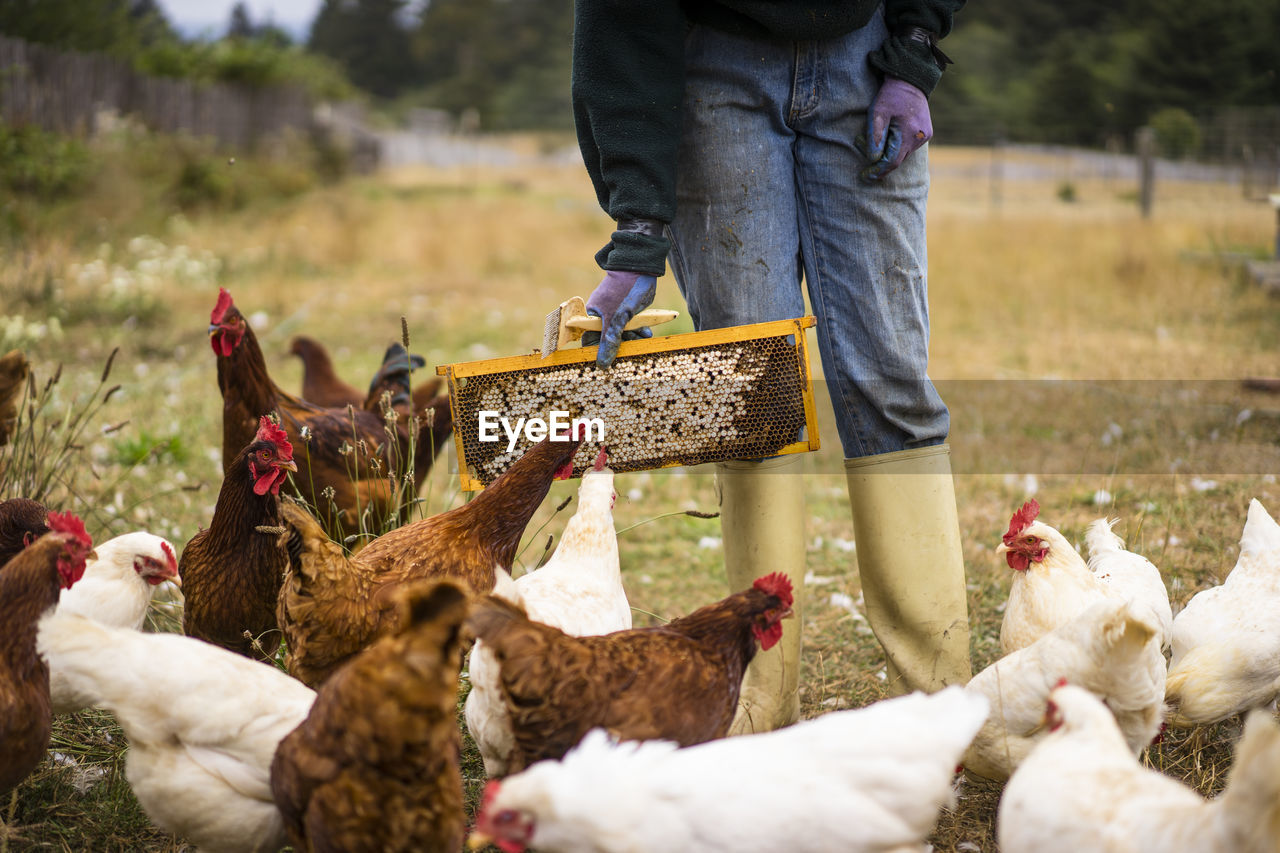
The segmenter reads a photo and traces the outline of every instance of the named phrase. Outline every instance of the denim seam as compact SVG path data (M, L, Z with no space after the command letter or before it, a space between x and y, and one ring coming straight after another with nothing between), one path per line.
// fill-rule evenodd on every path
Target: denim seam
M827 344L824 349L836 346L837 337L833 334L831 313L826 310L824 290L822 286L824 261L817 244L813 238L811 224L802 239L809 244L806 254L813 259L813 281L809 280L808 270L805 274L811 301L823 327ZM838 375L826 378L829 395L834 380L836 386L855 440L859 457L867 455L867 445L863 438L864 430L857 407L848 399L845 384ZM806 218L812 224L813 216L809 208L808 194L802 192L799 204L804 208ZM798 175L797 182L803 186L803 182Z

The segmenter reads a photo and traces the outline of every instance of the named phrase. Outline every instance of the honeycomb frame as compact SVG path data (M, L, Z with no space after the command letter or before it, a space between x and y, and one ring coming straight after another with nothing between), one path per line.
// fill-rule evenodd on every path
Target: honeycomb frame
M619 473L807 452L820 449L805 330L816 324L813 316L624 342L611 369L603 372L595 367L596 347L561 349L544 359L537 354L441 365L436 369L448 382L461 489L481 490L533 444L522 434L512 450L502 427L497 441L480 441L480 411L496 411L514 426L520 417L549 420L551 411L567 411L571 418L602 418L610 468ZM601 442L588 439L574 456L574 478L590 466Z

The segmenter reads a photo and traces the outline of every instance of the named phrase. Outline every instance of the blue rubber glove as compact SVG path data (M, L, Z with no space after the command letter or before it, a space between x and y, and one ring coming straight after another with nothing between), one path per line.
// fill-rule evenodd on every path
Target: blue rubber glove
M867 136L858 138L857 145L870 162L859 174L863 180L876 181L893 171L912 153L932 138L933 131L927 98L921 90L909 83L893 77L886 77L869 111Z
M587 314L601 318L602 330L597 338L595 333L584 333L583 345L599 344L596 362L599 368L611 367L622 340L652 337L652 330L646 327L624 332L623 328L633 317L651 304L656 294L656 277L641 273L610 270L586 301Z

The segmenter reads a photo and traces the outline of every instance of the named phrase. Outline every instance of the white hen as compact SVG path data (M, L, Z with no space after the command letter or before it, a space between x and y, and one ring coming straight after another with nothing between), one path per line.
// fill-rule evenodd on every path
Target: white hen
M1087 690L1069 685L1053 690L1047 716L1052 731L1025 760L1004 789L998 813L998 841L1002 853L1128 853L1166 851L1186 853L1276 853L1280 850L1280 728L1261 711L1249 716L1225 792L1211 802L1175 780L1141 766L1124 741L1109 710Z
M59 608L40 620L37 642L39 650L79 694L92 697L92 704L114 713L129 741L125 773L142 807L156 824L214 853L243 853L278 850L287 840L270 788L270 765L280 740L307 717L315 692L280 671L204 642L175 634L144 634L133 630L107 627Z
M1158 637L1161 649L1167 649L1171 644L1173 616L1168 593L1158 568L1145 557L1125 549L1124 540L1113 531L1112 527L1119 519L1103 519L1092 522L1086 530L1085 539L1089 569L1102 581L1125 598L1134 602L1136 610L1158 629Z
M1074 619L1022 649L996 661L974 677L965 688L984 694L990 700L991 714L963 758L965 770L996 781L1006 779L1046 733L1042 724L1046 699L1061 679L1083 687L1105 700L1115 716L1130 750L1138 754L1159 733L1164 709L1165 663L1153 626L1146 622L1145 611L1134 611L1132 603L1106 599L1091 606Z
M1117 594L1091 571L1083 559L1059 531L1036 519L1040 510L1038 502L1031 498L1012 518L1009 527L996 551L997 556L1003 556L1014 573L1001 627L1000 640L1002 654L1007 654L1027 646L1054 629L1068 622L1091 605Z
M594 730L561 761L542 761L504 780L489 783L471 844L493 837L507 852L533 847L546 853L629 853L679 851L752 853L758 851L799 853L922 850L941 809L951 798L955 763L988 713L985 698L952 686L934 695L916 694L878 702L861 709L831 713L772 733L722 739L679 750L670 742L612 743L603 730Z
M1222 585L1198 592L1174 620L1172 650L1166 696L1171 706L1170 724L1181 728L1212 723L1249 709L1275 703L1280 693L1280 527L1255 498L1249 507L1236 564Z
M165 581L178 579L177 561L173 548L167 540L146 532L134 532L113 538L95 547L94 554L87 562L84 576L75 586L63 592L56 607L61 612L79 614L107 626L135 629L142 627L154 591ZM50 688L53 714L75 713L88 706L89 698L78 694L56 668L50 668Z
M622 583L612 508L616 497L613 487L614 474L606 465L606 450L602 447L591 470L584 473L579 490L579 508L567 524L556 552L544 566L511 582L504 579L506 573L501 571L493 594L523 605L530 618L577 636L601 635L632 628L631 611ZM469 672L472 688L465 705L466 724L482 755L488 776L505 775L514 743L509 716L502 697L496 658L484 643L477 641L471 653Z

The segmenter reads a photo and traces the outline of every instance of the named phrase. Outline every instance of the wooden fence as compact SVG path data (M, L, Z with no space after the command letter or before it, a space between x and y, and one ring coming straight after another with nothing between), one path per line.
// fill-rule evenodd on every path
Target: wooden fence
M78 134L94 133L101 116L108 113L135 117L153 130L211 137L226 147L244 150L263 138L288 128L310 128L313 122L312 105L303 90L286 87L251 88L148 76L135 72L127 63L104 55L65 52L0 35L0 120L13 124L29 123L51 131Z

